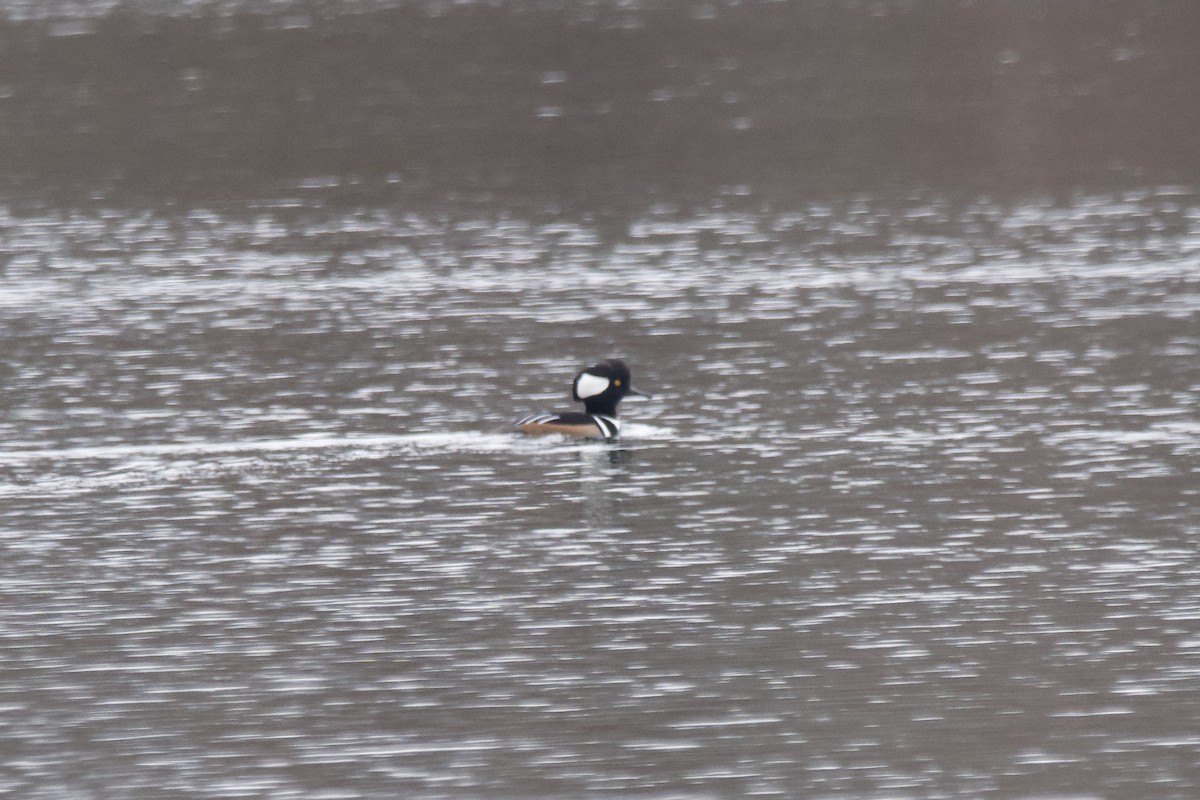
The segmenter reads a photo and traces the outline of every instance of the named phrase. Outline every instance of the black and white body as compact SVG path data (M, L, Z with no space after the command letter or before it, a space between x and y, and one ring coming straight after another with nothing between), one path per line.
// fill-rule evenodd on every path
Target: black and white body
M583 438L614 439L619 435L620 426L617 416L617 405L627 395L649 397L632 388L630 369L619 359L607 359L577 374L572 385L572 398L584 404L584 412L541 413L526 416L513 423L513 428L520 433L531 435L558 434Z

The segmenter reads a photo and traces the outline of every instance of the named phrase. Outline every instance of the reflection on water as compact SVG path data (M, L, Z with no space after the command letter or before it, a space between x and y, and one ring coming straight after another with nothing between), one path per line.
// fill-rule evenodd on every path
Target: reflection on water
M1200 458L1200 207L1189 193L1167 189L1119 198L1080 196L1067 205L856 201L776 213L719 206L688 214L663 207L605 235L586 219L424 215L385 209L335 211L287 203L215 211L4 213L0 302L4 412L0 419L0 702L7 730L0 792L21 797L570 797L593 792L642 797L1195 797L1200 709L1200 569L1196 546ZM606 355L625 355L656 401L624 405L628 433L619 447L513 438L495 429L523 411L564 405L573 370Z

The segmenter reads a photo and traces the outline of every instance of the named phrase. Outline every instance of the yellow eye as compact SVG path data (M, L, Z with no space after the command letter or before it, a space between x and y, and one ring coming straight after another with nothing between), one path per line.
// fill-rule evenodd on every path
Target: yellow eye
M615 381L614 379L614 385L618 387L621 386L621 382L622 383L620 379L616 379Z

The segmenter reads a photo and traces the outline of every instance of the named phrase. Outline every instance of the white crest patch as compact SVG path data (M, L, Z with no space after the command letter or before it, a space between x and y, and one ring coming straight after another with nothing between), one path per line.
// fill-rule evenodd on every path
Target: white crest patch
M576 379L575 386L575 393L581 399L585 399L602 393L609 388L609 380L605 378L594 375L584 372Z

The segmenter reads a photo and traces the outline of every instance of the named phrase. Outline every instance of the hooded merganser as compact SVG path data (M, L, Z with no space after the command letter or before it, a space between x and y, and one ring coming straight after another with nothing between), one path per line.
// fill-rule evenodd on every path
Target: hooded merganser
M616 439L620 428L617 418L617 405L626 395L649 396L632 388L630 370L620 359L607 359L577 374L573 380L572 398L584 404L585 412L544 413L528 415L514 422L512 427L519 432L531 435L560 434L584 438Z

